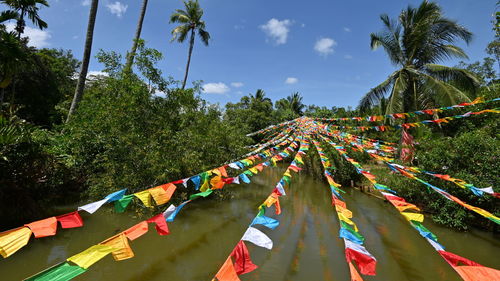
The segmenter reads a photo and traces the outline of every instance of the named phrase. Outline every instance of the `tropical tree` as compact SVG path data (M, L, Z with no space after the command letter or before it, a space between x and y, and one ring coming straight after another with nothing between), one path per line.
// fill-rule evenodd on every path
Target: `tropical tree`
M360 101L360 109L366 109L380 102L383 97L387 96L386 113L416 110L438 105L450 105L458 102L470 100L466 91L474 92L478 86L478 79L467 70L436 64L439 62L453 57L467 58L465 52L459 47L453 44L460 39L469 44L473 34L458 23L443 16L441 8L435 3L424 1L416 9L410 6L401 12L397 20L391 19L385 14L380 16L384 26L384 30L380 32L371 34L371 49L383 47L387 54L392 64L398 67L386 80L368 92Z
M143 22L147 8L148 0L143 0L141 8L140 15L135 34L132 47L130 52L127 57L127 61L125 66L125 70L126 72L130 72L132 67L133 62L135 57L142 29Z
M93 37L93 34L96 18L98 6L98 0L92 0L89 15L89 17L86 38L84 50L84 54L82 64L77 83L74 95L68 115L66 122L68 122L71 116L76 110L82 98L86 80L91 53Z
M0 4L1 3L6 5L11 9L9 10L16 14L16 19L17 21L15 31L16 29L18 39L20 39L22 34L24 33L25 25L26 27L25 17L28 17L34 25L41 29L47 28L47 23L41 19L38 13L40 7L37 5L49 6L47 0L1 0Z
M183 44L189 34L190 38L188 57L185 74L182 86L183 90L185 87L189 70L191 58L195 40L195 33L197 32L202 42L207 46L208 46L210 35L206 30L205 21L201 20L203 14L203 10L200 6L198 1L188 0L190 1L184 1L185 10L177 9L170 17L170 23L179 23L181 24L172 30L172 37L171 42L176 41Z
M4 23L10 20L16 19L18 15L15 11L8 10L0 13L0 61L2 62L0 65L0 89L2 89L0 93L0 108L3 101L6 87L10 85L14 75L19 67L20 63L26 56L25 52L22 45L15 32L7 32L6 28Z
M277 109L291 112L294 116L302 116L304 113L305 106L302 102L303 98L298 92L294 92L296 93L293 93L285 99L278 100L276 104Z

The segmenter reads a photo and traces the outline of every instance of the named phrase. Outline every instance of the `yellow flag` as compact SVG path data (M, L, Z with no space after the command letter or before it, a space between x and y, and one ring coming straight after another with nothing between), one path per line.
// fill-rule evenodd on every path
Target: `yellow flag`
M148 207L152 207L151 195L148 189L143 191L132 194L142 201L145 206Z
M205 181L204 182L200 188L200 191L203 192L207 191L210 187L209 185L209 181L207 180Z
M110 246L114 248L119 249L112 252L113 258L117 261L128 259L134 257L134 254L130 246L127 238L125 234L123 232L110 238L102 242L101 244L104 245Z
M28 227L22 227L0 233L0 253L4 259L8 257L26 245L28 242L32 233Z
M162 205L168 202L176 188L176 186L172 184L171 185L159 186L149 189L149 192L153 198L157 205ZM166 187L169 190L165 190Z
M337 212L339 219L353 226L355 231L358 232L358 229L355 223L348 218L344 216L345 215L339 212Z
M396 206L397 209L401 212L402 212L408 209L412 209L418 211L420 211L420 209L416 206L413 204L408 203L408 204L400 206Z
M271 196L269 196L264 202L263 204L267 206L267 207L271 207L278 199Z
M335 205L335 207L337 211L338 212L342 213L345 217L350 218L348 219L352 218L352 212L349 210L339 205Z
M410 221L411 220L419 222L423 222L424 221L424 217L423 214L418 213L414 213L402 212L401 214L408 220Z
M67 259L67 260L72 262L83 268L88 269L92 265L110 253L119 249L115 248L107 245L95 245L82 252Z

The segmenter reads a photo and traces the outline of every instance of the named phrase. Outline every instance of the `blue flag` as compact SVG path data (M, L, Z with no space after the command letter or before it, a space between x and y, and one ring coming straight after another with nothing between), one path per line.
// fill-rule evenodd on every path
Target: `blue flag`
M250 183L250 180L246 174L243 173L239 175L240 179L244 182L248 184Z
M105 199L109 200L106 202L111 202L116 201L122 198L124 195L127 189L122 189L122 190L112 193L106 196Z
M194 183L195 187L195 190L198 190L200 186L201 182L201 177L198 175L194 176L189 179Z
M342 238L348 239L348 240L357 244L361 245L363 244L363 240L356 236L350 231L347 229L343 227L341 227L339 233L339 237Z
M182 203L178 206L176 208L167 218L166 221L169 222L173 222L176 216L185 205L191 201L192 200L189 200Z
M269 217L263 215L261 216L256 216L252 222L251 225L252 226L256 224L260 224L265 226L271 229L275 229L279 224L279 221Z

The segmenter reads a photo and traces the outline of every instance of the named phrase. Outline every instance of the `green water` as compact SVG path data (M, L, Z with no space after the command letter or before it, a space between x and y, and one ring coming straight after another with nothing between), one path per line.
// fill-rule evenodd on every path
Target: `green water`
M116 262L110 255L90 267L88 271L73 280L190 280L211 280L242 235L257 212L257 207L269 194L281 176L282 168L268 169L252 178L253 184L231 185L226 187L234 190L234 199L220 202L209 199L196 201L184 208L173 223L169 223L171 234L167 236L159 236L151 224L149 233L130 243L135 255L132 259ZM253 262L260 267L253 272L240 276L242 280L349 280L348 267L344 257L344 243L338 236L339 223L331 203L328 185L303 174L292 178L292 185L286 197L281 197L282 215L276 216L269 209L267 215L277 218L281 225L274 230L262 229L274 242L274 249L270 251L247 243ZM372 277L364 276L365 280L424 280L439 281L462 280L439 255L398 213L391 205L355 190L349 190L345 197L346 205L353 213L355 222L366 239L365 246L378 259L377 276ZM56 236L31 240L27 246L9 258L0 261L0 280L20 280L61 261L141 221L130 212L119 214L103 207L93 215L83 214L85 227L75 229L59 229ZM500 241L493 234L476 231L461 233L435 225L427 218L424 224L439 237L439 241L450 251L490 267L500 268Z

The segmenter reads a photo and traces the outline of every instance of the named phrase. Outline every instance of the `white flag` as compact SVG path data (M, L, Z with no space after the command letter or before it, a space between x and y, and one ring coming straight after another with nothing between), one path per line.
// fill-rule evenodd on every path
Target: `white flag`
M376 260L374 256L369 253L364 246L358 244L344 238L345 246L346 249L349 248L356 251L364 254Z
M240 167L236 164L234 163L230 163L229 165L228 163L228 166L234 169L238 169L239 171Z
M233 183L236 184L240 184L240 182L239 177L233 177Z
M273 242L272 241L269 237L259 230L255 228L251 227L249 227L246 231L241 240L249 241L258 246L266 248L270 250L271 250L273 246Z
M172 204L163 212L163 216L165 217L166 220L174 211L175 213L176 207L176 206Z
M444 247L440 244L434 241L433 240L426 237L425 237L430 244L438 251L444 251Z
M494 191L492 187L488 187L484 188L476 188L486 193L490 194L494 194Z
M77 210L83 210L91 214L92 214L96 211L109 200L105 198L105 199L91 203L88 204L77 208L79 209Z

